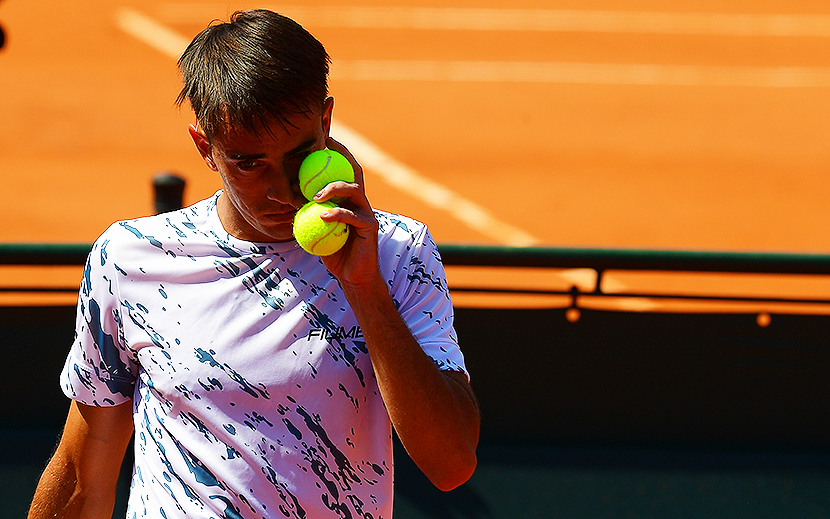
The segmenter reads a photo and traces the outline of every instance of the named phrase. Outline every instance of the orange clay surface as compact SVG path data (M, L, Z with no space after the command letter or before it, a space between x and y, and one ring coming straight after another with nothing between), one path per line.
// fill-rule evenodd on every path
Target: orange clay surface
M494 220L525 232L540 246L830 252L830 174L830 34L797 33L777 35L762 30L734 33L744 14L757 21L830 16L827 2L770 0L704 1L598 0L589 7L577 0L458 0L432 3L435 8L501 9L504 16L549 10L586 15L587 25L581 29L511 30L429 25L425 28L358 27L321 18L323 8L378 7L381 13L425 4L375 0L291 2L303 8L236 2L210 2L1 0L0 21L8 37L0 59L0 242L91 242L113 221L152 213L151 178L160 171L174 171L187 178L186 204L207 197L220 187L218 178L203 165L186 131L193 114L173 105L180 86L174 59L124 30L117 21L125 9L138 13L188 40L208 23L238 8L269 6L296 17L325 44L333 59L331 93L336 98L334 117L419 174L487 210ZM575 80L530 80L508 75L450 80L445 77L358 77L345 65L364 61L394 63L408 71L426 63L495 62L504 70L512 63L585 65L586 74ZM454 215L382 180L382 171L367 171L367 192L374 207L403 213L428 223L438 243L504 244L509 242L465 223ZM704 14L725 24L724 30L602 29L597 12L642 13L651 21L657 13ZM599 74L603 70L631 71L634 65L648 65L664 71L691 70L726 77L719 85L705 81L639 83ZM540 273L450 269L450 283L535 283ZM749 69L766 77L785 77L788 66L819 79L808 85L742 84ZM0 281L7 285L44 283L41 275L6 268ZM734 285L739 292L790 290L791 280L780 278L767 287ZM605 283L635 290L644 281L614 274ZM550 283L567 288L583 273L555 273ZM50 284L76 284L76 271L50 274ZM829 290L818 282L795 288L820 298ZM700 287L700 280L679 279L659 286Z

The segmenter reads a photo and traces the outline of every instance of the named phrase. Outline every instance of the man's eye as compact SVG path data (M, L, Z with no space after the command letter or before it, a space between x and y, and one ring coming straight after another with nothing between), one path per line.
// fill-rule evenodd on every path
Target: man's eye
M236 167L242 170L251 170L257 167L258 166L258 162L254 160L242 160L244 161L237 162Z
M301 164L305 158L309 156L311 152L310 151L306 151L306 152L297 153L297 154L291 156L288 161L289 162L293 164Z

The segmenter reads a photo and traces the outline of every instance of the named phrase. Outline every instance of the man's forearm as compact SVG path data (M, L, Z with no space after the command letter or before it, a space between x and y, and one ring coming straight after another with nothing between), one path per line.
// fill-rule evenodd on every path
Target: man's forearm
M50 461L43 473L36 489L28 515L28 519L66 518L87 517L84 513L86 502L84 495L79 492L77 475L72 462L64 458L60 453L56 453Z
M132 432L131 402L108 408L95 408L72 402L61 441L43 473L36 489L28 515L29 519L79 518L107 519L111 517L115 499L115 487L122 460Z
M392 422L406 450L423 472L441 489L448 490L461 484L471 476L476 464L475 450L478 442L479 422L477 405L463 374L456 376L440 370L424 352L398 313L384 283L379 277L374 285L357 288L344 287L367 343L378 384Z

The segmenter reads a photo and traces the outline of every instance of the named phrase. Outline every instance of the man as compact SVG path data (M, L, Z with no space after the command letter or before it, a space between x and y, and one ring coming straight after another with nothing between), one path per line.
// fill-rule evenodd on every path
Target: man
M135 431L135 462L127 517L305 517L391 517L392 506L391 426L412 458L437 487L447 490L464 483L475 470L479 423L477 408L452 325L452 309L440 260L427 228L412 219L373 210L365 196L362 169L346 148L329 137L333 106L327 90L328 56L320 43L294 22L267 10L237 13L229 23L215 24L196 37L179 61L184 83L180 101L189 100L198 121L189 131L207 166L221 176L223 191L182 211L113 224L93 245L80 289L76 337L62 375L63 390L72 400L62 439L38 486L28 517L110 517L116 477L131 434ZM325 214L325 220L344 222L353 228L346 246L332 256L317 258L299 249L292 235L292 214L305 202L296 183L299 164L309 152L326 147L343 153L356 169L355 183L332 182L317 194L316 200L342 199L341 207Z

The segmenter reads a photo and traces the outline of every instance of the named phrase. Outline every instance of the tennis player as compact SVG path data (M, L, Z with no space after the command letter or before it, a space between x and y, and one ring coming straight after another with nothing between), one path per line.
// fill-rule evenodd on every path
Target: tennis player
M41 478L28 517L111 517L116 479L133 433L135 459L127 513L128 518L390 518L393 510L392 427L413 460L437 487L446 491L466 482L475 470L479 425L478 410L453 325L453 310L440 257L427 227L409 218L373 209L366 197L362 169L350 151L329 136L334 105L327 86L329 58L322 45L294 21L264 9L237 13L226 23L215 23L196 36L179 60L184 85L179 102L189 102L197 117L189 132L207 167L220 176L223 188L213 196L181 210L112 224L94 244L87 262L79 294L76 335L59 382L71 403L61 440ZM304 252L292 237L292 217L304 201L297 185L297 171L306 154L327 147L343 153L356 169L355 183L334 182L317 193L319 202L338 197L345 201L324 218L352 226L349 241L337 254L321 258Z

